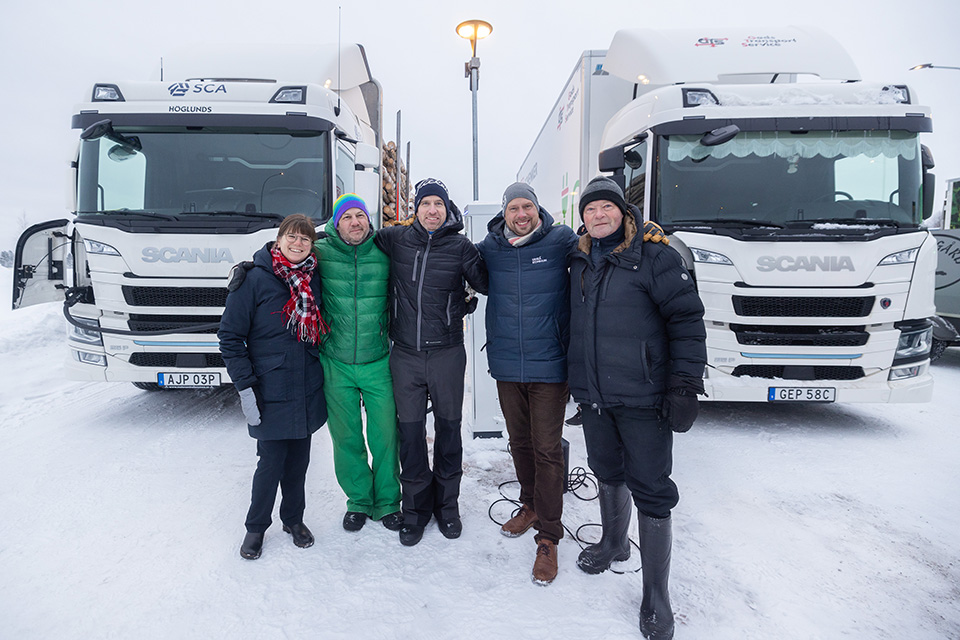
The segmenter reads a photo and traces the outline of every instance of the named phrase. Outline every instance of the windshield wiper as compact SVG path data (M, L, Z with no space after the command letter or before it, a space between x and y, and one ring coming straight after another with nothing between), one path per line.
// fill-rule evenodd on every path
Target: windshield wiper
M199 215L222 216L255 217L253 218L266 218L283 221L284 216L280 214L264 212L241 212L229 210L218 210L216 211L203 211L189 212L188 215L195 216Z
M115 215L127 217L157 218L175 221L180 220L175 216L170 214L141 210L134 210L122 208L117 209L89 212L79 212L79 214L110 215Z
M665 223L673 226L688 225L698 225L702 224L714 226L718 225L731 226L746 226L762 228L762 227L777 228L785 228L782 224L766 221L762 221L747 219L725 218L721 219L709 219L677 220Z
M891 219L871 218L857 218L844 217L840 218L823 218L792 221L788 223L788 227L808 227L819 224L834 224L852 226L887 226L899 228L903 225L899 222Z

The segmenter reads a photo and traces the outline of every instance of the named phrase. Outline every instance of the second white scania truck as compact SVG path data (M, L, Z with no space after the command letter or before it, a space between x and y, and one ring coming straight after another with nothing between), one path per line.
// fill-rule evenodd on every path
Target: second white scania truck
M708 358L705 386L709 400L775 402L923 402L931 399L933 382L929 371L937 245L919 223L931 213L933 197L932 159L920 142L920 133L932 131L930 115L907 86L863 81L849 55L836 41L817 29L793 27L772 29L624 30L617 32L608 51L585 51L516 176L534 187L542 204L561 222L579 228L577 197L584 184L601 172L613 173L644 217L662 224L694 277L705 306Z

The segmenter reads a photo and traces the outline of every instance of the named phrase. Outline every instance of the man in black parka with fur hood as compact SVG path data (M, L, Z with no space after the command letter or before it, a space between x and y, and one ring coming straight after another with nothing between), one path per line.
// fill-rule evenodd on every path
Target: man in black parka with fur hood
M697 393L703 393L702 377L706 359L704 308L679 254L665 243L643 243L643 232L638 233L639 210L626 204L621 187L609 177L597 177L581 193L579 206L586 230L570 257L571 334L568 358L570 392L581 406L589 466L599 480L602 539L582 552L577 565L589 574L605 571L612 561L628 559L630 552L628 537L632 498L638 510L644 593L640 613L640 629L647 638L673 638L674 623L667 588L672 540L670 515L680 496L670 476L672 465L672 431L688 431L697 414Z

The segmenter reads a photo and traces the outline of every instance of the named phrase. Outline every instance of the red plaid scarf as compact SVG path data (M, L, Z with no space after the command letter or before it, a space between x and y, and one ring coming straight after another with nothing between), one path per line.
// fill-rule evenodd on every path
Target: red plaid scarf
M326 334L330 329L321 316L310 286L310 277L316 266L316 257L312 253L301 263L293 265L281 252L276 243L271 251L273 268L275 274L290 287L291 297L282 309L282 318L299 341L317 344L320 333Z

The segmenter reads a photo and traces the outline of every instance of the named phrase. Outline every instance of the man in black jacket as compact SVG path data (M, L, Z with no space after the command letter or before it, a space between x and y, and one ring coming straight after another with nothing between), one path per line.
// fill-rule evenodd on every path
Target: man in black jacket
M643 582L640 627L646 638L673 638L674 623L667 588L672 541L670 514L680 496L670 476L672 465L672 432L689 430L698 413L697 394L703 393L702 377L706 359L703 305L678 253L663 243L644 243L638 230L639 210L627 206L620 186L608 177L593 179L581 193L579 208L586 229L571 257L571 335L568 359L570 392L581 406L589 466L599 480L602 537L599 543L587 547L578 558L578 567L589 573L604 572L614 560L626 560L630 553L628 537L632 498L638 510Z
M397 408L400 450L403 526L399 532L400 543L411 547L419 542L432 515L436 517L441 533L448 538L458 538L462 529L458 505L462 465L461 424L466 358L463 342L463 318L467 311L465 281L482 294L487 292L487 276L476 247L460 232L463 227L460 212L450 199L445 185L435 178L418 182L415 198L416 219L411 225L383 228L376 234L375 243L391 260L391 312L390 337L393 341L390 362ZM433 469L429 467L426 439L426 417L428 396L432 407L435 431Z

